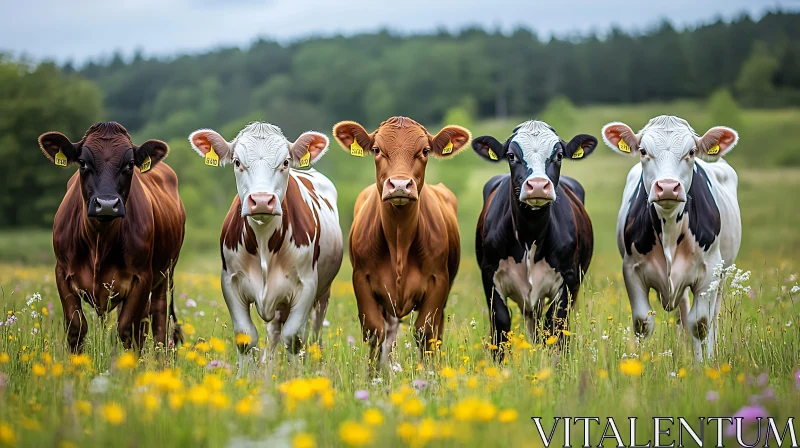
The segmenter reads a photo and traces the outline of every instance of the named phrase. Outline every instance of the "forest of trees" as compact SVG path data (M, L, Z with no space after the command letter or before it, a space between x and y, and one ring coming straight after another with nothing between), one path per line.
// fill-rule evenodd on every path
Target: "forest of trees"
M577 105L631 103L707 97L720 88L729 88L737 102L748 107L800 106L800 13L772 12L755 21L745 15L731 22L720 21L679 31L667 22L645 33L633 34L615 28L601 38L593 35L544 41L523 28L508 34L473 28L454 34L445 32L407 37L386 32L345 37L314 38L285 44L260 39L246 48L224 48L205 53L161 58L115 56L106 60L75 64L30 63L0 56L0 177L7 186L0 200L0 227L48 224L63 193L63 183L71 170L51 170L35 146L36 138L43 131L58 130L77 140L92 122L103 119L121 122L136 136L136 143L146 138L183 139L197 127L212 127L233 132L249 120L262 119L278 122L290 139L311 128L326 131L339 119L357 120L372 128L391 115L407 115L432 126L448 116L479 118L536 115L554 98L567 98Z

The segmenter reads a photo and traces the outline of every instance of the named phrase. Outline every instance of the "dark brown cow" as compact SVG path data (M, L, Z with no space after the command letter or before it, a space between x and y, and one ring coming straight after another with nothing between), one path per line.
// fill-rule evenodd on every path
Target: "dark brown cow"
M425 186L424 179L429 154L439 158L451 158L470 141L470 131L458 126L446 126L435 136L413 120L403 117L393 117L382 123L376 131L369 133L356 122L340 122L333 128L333 134L344 149L357 156L366 153L373 156L376 168L376 184L366 187L356 201L354 219L349 238L350 257L353 267L353 282L364 338L371 343L373 360L378 356L378 348L387 339L386 322L390 322L386 352L390 351L396 332L398 319L417 309L418 313L415 323L421 348L433 346L442 336L443 311L460 261L460 238L457 223L457 202L454 194L442 184Z
M81 306L81 299L86 300L102 316L120 304L118 333L126 348L142 346L146 329L143 321L149 314L156 343L165 343L169 316L173 321L172 342L183 340L176 321L173 302L167 310L167 293L173 290L173 273L184 237L185 211L178 194L177 178L173 170L161 161L168 153L168 146L162 141L150 140L138 147L133 144L126 129L117 122L93 124L78 143L72 143L62 133L50 132L39 136L39 144L44 154L58 165L79 164L79 171L68 181L68 189L54 219L53 242L56 259L55 276L64 314L69 346L75 352L81 351L88 328Z

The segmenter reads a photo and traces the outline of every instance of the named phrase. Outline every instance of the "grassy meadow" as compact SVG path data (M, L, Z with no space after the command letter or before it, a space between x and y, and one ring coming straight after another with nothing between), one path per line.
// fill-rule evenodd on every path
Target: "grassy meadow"
M187 340L181 347L154 349L150 340L140 356L125 352L116 338L115 314L103 321L87 308L90 324L85 355L71 356L66 349L60 304L53 277L51 238L49 231L17 230L0 233L2 316L0 330L0 445L37 446L355 446L543 446L531 417L541 416L546 433L556 416L614 416L626 441L629 417L670 417L732 416L744 406L756 406L783 425L787 417L800 415L800 259L800 211L792 193L800 188L800 153L789 136L800 121L800 110L744 111L741 143L727 160L738 170L744 235L737 267L723 282L724 297L716 359L700 363L694 361L689 342L675 324L676 315L666 313L654 299L657 327L652 337L638 342L631 331L631 315L620 271L614 228L626 172L636 159L613 155L601 142L592 157L580 162L565 161L562 173L578 178L586 188L588 209L595 229L595 255L571 321L568 351L525 336L522 319L514 306L510 355L503 364L494 363L487 347L489 320L473 250L475 221L480 210L482 183L505 170L505 165L492 165L467 152L448 162L431 161L426 181L443 181L458 194L463 247L461 267L448 303L444 341L438 350L421 358L406 318L390 363L373 375L367 364L368 349L361 340L347 257L334 285L321 345L306 346L301 362L287 362L282 353L251 376L237 378L235 346L230 321L219 287L218 235L227 205L214 222L195 223L189 209L189 233L176 276L176 308ZM713 123L700 103L678 102L626 107L580 107L576 116L554 125L564 140L579 132L597 134L606 121L625 121L636 130L660 112L685 116L701 134ZM352 170L329 173L338 188L342 229L347 234L356 193L375 177L371 161L352 159ZM507 136L520 120L484 121L472 126L473 135ZM651 424L636 437L641 444L653 439ZM591 444L598 444L604 427L592 425ZM716 440L714 425L705 428L706 446ZM263 347L266 327L253 312ZM577 426L572 429L573 443L582 443L583 431ZM349 158L334 147L325 158ZM186 143L171 142L172 151L188 151ZM563 445L562 427L556 431L556 444ZM666 441L678 440L675 425ZM745 441L754 442L756 434L747 431ZM219 179L230 172L205 174Z

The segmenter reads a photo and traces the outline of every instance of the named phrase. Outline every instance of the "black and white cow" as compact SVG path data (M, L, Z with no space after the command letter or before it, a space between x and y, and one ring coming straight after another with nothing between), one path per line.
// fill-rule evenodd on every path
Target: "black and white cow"
M738 252L741 240L741 226L737 192L738 177L733 168L721 158L737 144L738 134L732 129L720 126L711 128L702 137L698 136L686 120L673 116L660 116L652 119L637 135L625 124L616 122L606 125L602 131L605 142L614 150L623 154L640 157L640 162L631 169L628 175L617 223L618 246L623 259L623 274L630 302L635 333L645 336L651 334L655 324L648 298L649 289L656 289L664 310L671 311L680 306L681 321L693 337L695 357L702 360L704 347L711 358L716 338L715 322L721 305L715 286L714 269L732 264ZM693 292L694 302L689 310L689 289ZM698 155L710 161L699 160Z
M478 222L476 236L476 252L492 324L492 343L501 350L510 330L511 320L505 299L510 298L517 303L525 319L528 335L533 339L547 298L552 302L545 327L550 334L560 335L567 325L567 310L577 296L583 276L589 266L593 249L593 227L584 207L584 189L575 179L560 175L562 159L582 159L591 154L597 144L596 137L583 134L577 135L568 143L560 139L552 127L541 121L526 121L515 128L512 134L503 144L490 135L473 139L473 149L486 160L496 163L506 159L511 174L498 175L487 181L483 191L484 205Z

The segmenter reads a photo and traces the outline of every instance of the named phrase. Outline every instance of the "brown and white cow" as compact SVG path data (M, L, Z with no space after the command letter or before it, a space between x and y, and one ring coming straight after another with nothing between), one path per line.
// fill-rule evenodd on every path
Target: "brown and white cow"
M102 316L119 305L118 334L127 349L134 344L141 349L146 329L143 321L149 314L156 343L165 344L169 317L173 322L172 341L177 342L183 339L175 318L173 299L167 308L167 292L172 296L174 267L178 259L184 236L185 212L179 196L177 178L173 170L162 161L170 149L163 141L149 140L139 147L133 144L126 129L118 123L105 122L92 125L79 142L73 143L60 132L48 132L39 137L40 147L49 160L60 166L79 164L79 170L69 180L66 194L55 216L53 232L53 242L56 259L55 276L64 314L69 346L75 352L81 351L88 326L81 307L81 299L86 300Z
M399 319L417 309L418 315L415 322L420 348L441 340L444 308L460 262L460 239L457 222L457 203L455 195L443 185L425 185L425 170L430 156L441 158L451 158L468 143L471 137L469 131L459 126L447 126L434 136L414 120L404 117L392 117L370 134L358 123L346 121L334 125L333 134L342 147L355 156L372 155L376 169L376 183L365 188L358 197L349 238L350 257L353 267L353 282L364 339L370 343L372 359L376 359L387 336L386 322L389 326L386 350L391 350Z
M336 189L330 180L314 169L300 171L293 168L309 166L321 158L328 148L328 138L323 134L310 131L303 134L293 143L287 140L279 128L267 123L255 122L246 126L230 143L214 130L202 129L191 134L189 140L193 148L211 164L232 164L238 190L223 225L220 241L222 261L221 281L223 294L230 312L239 350L240 370L253 358L247 353L257 344L258 334L250 316L250 305L254 304L259 316L268 323L273 349L280 339L292 355L298 353L306 341L306 328L312 308L316 308L313 318L314 333L317 337L327 309L331 283L340 268L343 254L341 230L339 226ZM209 162L209 153L215 161Z

